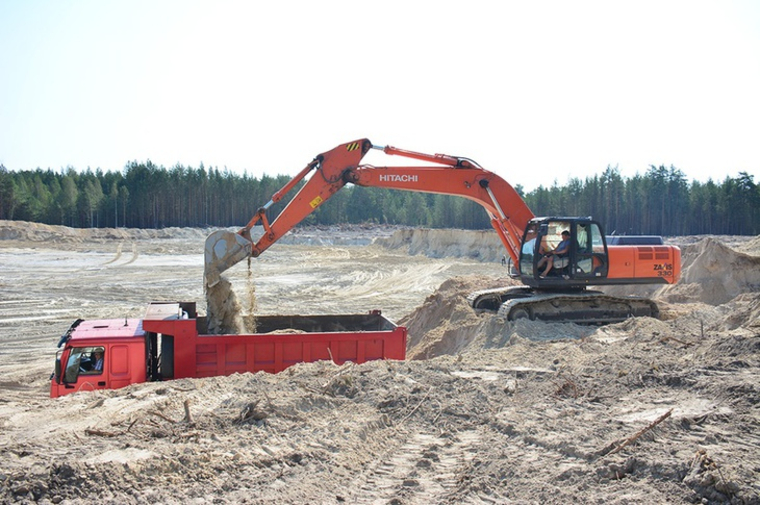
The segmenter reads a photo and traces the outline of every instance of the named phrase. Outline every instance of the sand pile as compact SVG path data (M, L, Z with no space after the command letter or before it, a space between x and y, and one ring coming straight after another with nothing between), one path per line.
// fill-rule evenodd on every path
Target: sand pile
M755 237L751 237L744 241L731 247L736 250L743 253L755 256L760 256L760 235Z
M54 226L36 223L0 220L0 240L14 240L34 242L76 241L81 243L86 237L85 230L78 229L61 226Z
M682 270L681 279L677 285L665 287L657 293L657 297L670 302L699 302L715 305L724 304L741 294L760 291L760 256L753 256L730 248L715 239L708 237L694 244L688 245L682 248ZM754 251L754 245L745 245L744 250Z
M484 277L455 277L445 282L416 309L409 315L400 320L399 324L407 327L409 336L407 358L412 359L422 359L447 354L455 354L466 348L477 334L483 319L474 312L465 298L468 293L481 289L486 289L500 286L503 283Z
M408 328L409 334L407 359L427 359L444 355L454 355L478 349L490 349L503 347L521 339L536 341L545 341L581 338L593 333L594 329L573 324L552 323L524 320L516 322L507 322L493 314L475 314L466 299L470 293L479 290L520 284L516 281L508 278L496 279L479 276L459 276L446 281L414 311L398 322Z
M495 349L513 345L521 340L536 341L555 341L587 337L596 331L596 327L575 325L571 323L550 323L538 321L523 320L508 322L496 315L487 313L477 314L473 311L466 299L471 292L482 289L518 285L517 281L508 278L495 279L478 276L455 277L445 282L415 310L408 316L402 319L399 324L406 326L409 331L407 359L428 359L444 355L453 355L485 349Z

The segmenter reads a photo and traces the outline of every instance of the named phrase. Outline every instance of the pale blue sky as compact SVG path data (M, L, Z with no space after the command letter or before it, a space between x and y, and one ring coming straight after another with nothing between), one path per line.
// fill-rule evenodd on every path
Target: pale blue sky
M84 1L0 0L0 162L11 170L66 167L121 170L130 159L167 166L203 164L256 175L294 174L317 154L357 138L417 151L466 156L526 189L601 173L609 165L618 166L625 177L645 172L650 164L676 166L692 180L718 180L745 170L760 180L760 1L557 1L529 2L385 0L381 2L333 1ZM372 152L365 160L374 164L396 164L404 160Z

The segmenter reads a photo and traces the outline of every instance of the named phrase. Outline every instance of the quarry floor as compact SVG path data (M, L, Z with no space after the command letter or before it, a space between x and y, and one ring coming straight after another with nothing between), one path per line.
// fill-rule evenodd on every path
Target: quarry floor
M523 321L512 323L471 311L463 298L469 291L508 283L497 242L479 232L382 229L369 227L304 230L278 244L251 265L259 314L349 314L380 308L387 317L409 328L408 360L337 365L324 362L297 365L276 376L263 373L135 385L116 391L83 392L57 399L47 398L58 338L76 318L139 317L152 300L196 301L203 312L202 251L207 230L80 230L0 220L0 500L4 503L375 503L380 504L497 503L760 503L760 240L756 237L685 237L669 239L683 247L684 273L680 285L646 292L661 304L662 320L642 318L602 327ZM236 291L245 297L248 271L243 264L226 272ZM191 423L184 416L185 403L193 414Z

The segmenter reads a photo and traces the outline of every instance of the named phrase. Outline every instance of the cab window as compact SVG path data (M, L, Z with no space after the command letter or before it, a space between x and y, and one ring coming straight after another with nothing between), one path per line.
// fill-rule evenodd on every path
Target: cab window
M594 253L601 254L605 253L604 243L602 234L598 224L592 222L590 229L591 237L592 249Z
M598 224L591 222L577 224L576 229L576 240L577 242L575 275L579 277L605 277L607 274L607 264L604 241Z
M82 347L80 348L72 348L67 363L64 376L64 382L76 382L79 375L99 375L103 373L104 359L104 347Z
M521 274L533 276L534 255L537 237L538 237L538 226L532 223L526 231L525 238L522 246L519 266Z
M540 254L546 254L547 251L551 251L557 248L563 239L562 232L566 231L570 232L570 223L565 221L552 221L548 223L547 232L542 238Z

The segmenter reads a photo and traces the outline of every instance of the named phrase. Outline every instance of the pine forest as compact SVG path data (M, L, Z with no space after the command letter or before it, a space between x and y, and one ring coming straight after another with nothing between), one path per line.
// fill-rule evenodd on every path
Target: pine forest
M12 171L0 164L0 219L27 221L75 227L123 227L138 228L243 226L274 193L288 182L289 176L253 177L215 168L175 166L169 169L150 163L130 162L121 172L66 169L57 172L52 170ZM526 192L519 186L515 187L536 216L592 216L601 222L608 233L674 235L713 234L760 235L760 188L746 171L720 180L706 182L688 181L684 173L674 167L650 166L644 174L623 178L617 168L609 167L599 175L585 179L571 178L562 186L557 183ZM347 223L370 223L440 228L485 229L491 226L486 212L476 203L457 197L349 185L318 208L301 223L307 225L331 225ZM297 188L267 212L271 220L296 192Z

